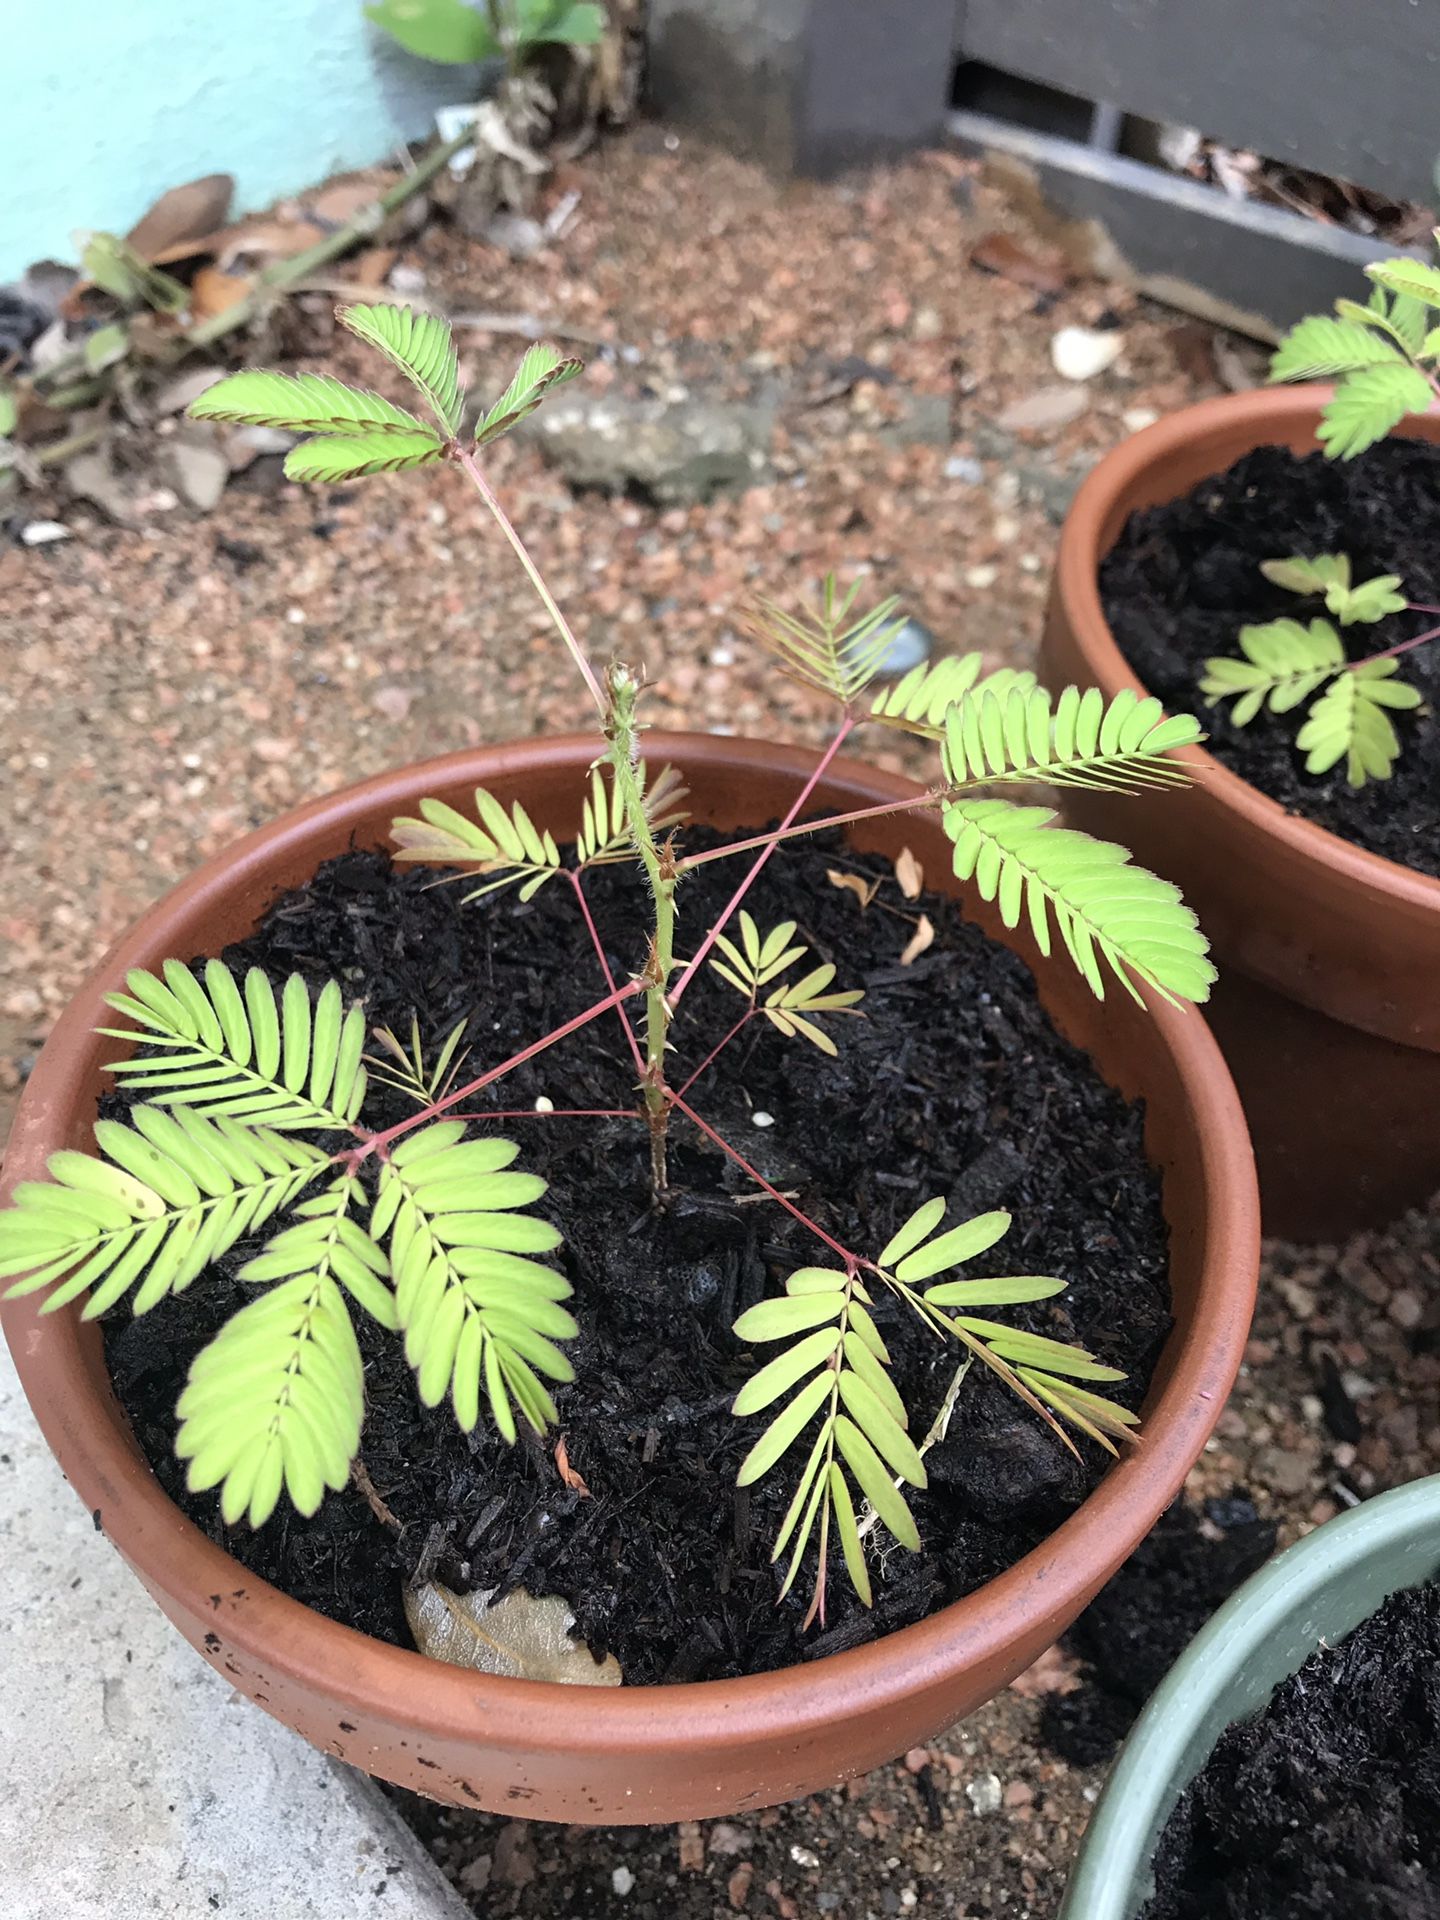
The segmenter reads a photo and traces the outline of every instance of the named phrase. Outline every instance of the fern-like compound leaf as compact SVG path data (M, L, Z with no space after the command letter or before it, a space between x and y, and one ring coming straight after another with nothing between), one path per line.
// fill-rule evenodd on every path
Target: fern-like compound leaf
M349 387L329 375L309 373L293 375L252 368L230 375L207 389L187 408L191 418L282 429L296 433L354 436L361 431L368 437L426 435L433 443L434 437L419 419L374 392Z
M967 788L1022 781L1120 791L1187 783L1185 767L1165 757L1173 748L1195 744L1202 736L1197 721L1188 714L1166 717L1159 701L1123 688L1108 704L1099 689L1064 688L1057 703L1045 688L1012 689L1002 694L982 685L946 710L941 761L951 793Z
M383 1056L364 1055L374 1078L404 1093L422 1108L443 1099L470 1050L459 1047L470 1017L463 1014L445 1037L433 1063L427 1063L421 1039L418 1018L412 1014L409 1048L388 1028L376 1028L371 1037L383 1050Z
M519 1149L512 1142L494 1137L466 1140L464 1123L443 1121L418 1129L400 1142L383 1168L369 1234L377 1243L387 1237L396 1311L423 1404L434 1407L449 1393L462 1430L474 1430L483 1393L498 1431L510 1443L517 1437L516 1413L539 1433L555 1421L555 1405L543 1380L569 1381L574 1370L557 1343L575 1336L576 1322L560 1303L572 1293L567 1279L531 1256L555 1251L562 1238L551 1224L524 1211L547 1191L540 1177L511 1170Z
M380 352L407 377L429 406L447 439L459 432L463 402L458 379L458 362L450 327L442 318L406 307L387 305L358 305L337 309L337 318L348 330Z
M536 410L548 394L583 371L581 361L563 355L550 343L537 343L527 350L508 386L477 425L474 443L477 449L499 438Z
M134 1029L101 1029L108 1036L142 1043L144 1054L111 1064L121 1085L144 1093L161 1105L192 1107L201 1115L261 1123L270 1129L348 1129L359 1110L365 1091L363 1008L356 1004L346 1014L338 982L327 983L313 1007L303 977L292 974L279 998L262 970L250 968L242 989L225 963L211 958L200 978L175 959L165 962L163 979L138 968L127 975L127 992L107 995L107 1004L135 1021Z
M927 1477L923 1461L909 1435L907 1411L887 1371L889 1356L868 1315L869 1296L857 1274L812 1267L789 1275L784 1297L763 1301L740 1316L733 1328L740 1339L763 1343L791 1341L787 1349L760 1369L741 1390L732 1409L739 1418L767 1411L782 1397L785 1404L771 1416L740 1467L739 1485L753 1484L774 1469L815 1420L819 1420L772 1551L772 1561L791 1553L780 1596L792 1589L809 1547L816 1548L816 1579L807 1621L824 1613L829 1537L834 1530L853 1586L865 1606L874 1598L855 1519L854 1486L869 1502L900 1544L918 1551L920 1534L897 1482L923 1487ZM865 1325L869 1338L861 1338L856 1325Z
M1395 678L1397 661L1383 658L1360 663L1337 674L1327 689L1313 705L1297 737L1297 747L1306 754L1306 771L1322 775L1344 759L1348 784L1355 788L1390 777L1401 744L1386 709L1411 710L1422 703L1419 690Z
M289 479L299 482L336 483L383 473L396 473L436 464L444 458L444 446L435 434L423 426L408 434L391 432L315 438L290 450L285 459L284 472Z
M1397 360L1391 364L1371 366L1345 377L1324 410L1317 435L1328 458L1350 459L1381 439L1409 415L1427 412L1433 397L1429 382L1420 370Z
M271 1516L283 1490L301 1514L315 1513L326 1490L345 1486L359 1445L364 1406L363 1361L344 1300L322 1250L313 1267L295 1274L237 1312L194 1360L177 1408L180 1419L175 1451L188 1462L187 1483L193 1492L221 1486L221 1516L228 1526L246 1518L257 1527Z
M461 866L495 878L464 896L466 902L519 882L521 900L528 900L561 869L559 851L550 833L538 830L518 800L508 809L484 788L475 789L476 816L473 820L440 800L426 797L419 802L419 817L398 817L390 823L396 861Z
M1119 1382L1125 1375L1099 1362L1084 1348L976 1316L973 1310L955 1315L946 1310L960 1305L968 1309L1037 1302L1060 1293L1064 1283L1052 1277L1032 1275L947 1279L913 1290L989 1251L1008 1232L1012 1217L1005 1211L989 1212L942 1231L946 1203L938 1197L919 1206L885 1246L875 1267L886 1284L939 1331L955 1338L1002 1380L1073 1448L1064 1427L1071 1426L1113 1453L1115 1437L1127 1437L1138 1416L1075 1382Z
M1337 632L1329 622L1318 618L1307 624L1286 618L1241 628L1238 639L1243 658L1213 657L1207 660L1199 689L1211 703L1233 697L1231 717L1236 726L1246 726L1264 706L1277 715L1298 706L1345 664L1345 650Z
M1371 325L1358 320L1318 315L1303 318L1284 336L1271 360L1269 374L1270 382L1338 377L1374 366L1403 366L1394 344Z
M818 610L795 617L771 601L760 601L746 629L790 678L849 707L883 667L905 620L892 618L899 603L894 595L857 620L850 618L858 592L858 582L842 596L833 574L824 581Z
M610 781L598 765L591 772L591 788L583 803L582 824L576 847L577 861L582 868L628 859L633 855L633 840L626 820L623 794L611 774ZM651 781L648 777L643 759L635 771L643 796L644 811L651 831L655 836L689 818L684 803L689 794L682 775L672 765L663 766Z
M320 1271L334 1276L379 1325L393 1331L399 1326L393 1296L385 1281L389 1265L380 1247L348 1212L362 1197L362 1189L354 1176L344 1175L323 1192L301 1202L294 1210L293 1222L267 1241L265 1248L240 1269L239 1279L250 1282L271 1282Z
M791 944L796 931L795 921L782 922L763 936L749 911L742 908L738 916L739 946L726 935L716 936L717 955L709 963L719 976L754 1003L760 991L809 954L806 944ZM833 1013L854 1014L864 996L861 990L831 991L837 968L826 963L794 982L775 986L759 1010L786 1037L802 1036L832 1058L838 1052L832 1037L816 1024L817 1017Z
M1343 553L1263 562L1260 571L1272 583L1299 594L1322 593L1329 612L1344 626L1378 621L1390 614L1405 611L1408 605L1399 575L1384 574L1353 585L1350 558Z
M985 675L982 653L974 652L963 655L949 656L917 666L874 698L869 718L880 723L936 740L943 738L947 713L968 695L989 692L1003 698L1014 691L1026 692L1036 685L1035 673L1003 667Z
M132 1309L140 1315L169 1295L183 1291L210 1263L288 1204L328 1163L322 1151L273 1130L142 1104L133 1108L129 1123L97 1120L94 1138L103 1158L67 1150L50 1155L47 1181L22 1182L0 1217L0 1279L12 1280L7 1298L52 1288L40 1311L49 1313L88 1293L83 1318L105 1312L138 1283Z
M1041 953L1050 954L1051 917L1075 966L1099 998L1104 998L1103 960L1134 998L1140 998L1131 975L1169 998L1203 1002L1216 975L1195 917L1172 884L1132 864L1127 850L1071 829L1053 827L1054 810L993 799L959 799L942 807L942 825L954 844L954 870L962 881L974 879L984 899L998 903L1005 926L1016 927L1024 910Z
M1440 307L1440 270L1420 260L1402 256L1388 261L1368 263L1364 270L1372 281L1392 294L1405 297L1429 307Z

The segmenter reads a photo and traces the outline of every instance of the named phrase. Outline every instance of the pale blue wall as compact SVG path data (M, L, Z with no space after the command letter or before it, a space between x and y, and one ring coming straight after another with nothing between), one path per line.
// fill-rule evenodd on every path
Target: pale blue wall
M367 24L358 0L0 0L0 281L39 257L73 258L72 230L83 227L125 231L161 191L212 171L236 176L236 210L255 208L344 168L378 161L402 138L426 131L435 105L474 96L475 73L414 60Z

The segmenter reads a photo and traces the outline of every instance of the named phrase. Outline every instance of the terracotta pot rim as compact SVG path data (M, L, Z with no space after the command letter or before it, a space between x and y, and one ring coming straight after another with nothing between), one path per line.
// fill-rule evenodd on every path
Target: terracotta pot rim
M46 1402L46 1434L64 1432L72 1478L124 1498L124 1553L148 1585L183 1603L211 1593L226 1645L261 1655L281 1644L287 1671L307 1686L428 1734L590 1754L621 1759L640 1742L680 1753L727 1745L766 1721L778 1731L834 1725L839 1701L861 1706L921 1696L944 1673L997 1654L1015 1638L1017 1613L1055 1610L1093 1583L1097 1538L1108 1556L1122 1538L1133 1548L1181 1485L1231 1388L1247 1334L1259 1227L1253 1163L1240 1104L1215 1042L1197 1010L1175 1008L1146 995L1189 1098L1205 1193L1225 1199L1209 1208L1206 1271L1213 1278L1211 1339L1186 1341L1165 1387L1147 1408L1145 1437L1056 1531L1004 1574L925 1620L864 1646L778 1671L739 1679L586 1691L450 1668L328 1619L250 1573L182 1514L143 1461L115 1403L97 1407L91 1395L75 1414ZM593 736L564 735L464 751L372 777L293 809L210 859L142 915L85 981L52 1032L32 1086L68 1079L103 1015L103 994L174 916L232 888L239 869L261 872L284 839L318 822L410 803L420 769L428 786L501 780L546 761L586 767L595 755ZM801 775L815 764L810 751L727 736L653 731L647 738L651 754L719 766L748 758ZM5 1329L24 1380L33 1303L24 1299L4 1310ZM920 791L911 783L842 757L833 768L900 796ZM39 1132L61 1101L41 1097L25 1133Z
M1303 384L1214 396L1179 409L1122 441L1094 467L1078 489L1061 531L1056 564L1057 588L1070 611L1074 635L1107 698L1126 686L1143 695L1149 693L1125 659L1108 624L1100 596L1097 566L1104 526L1115 501L1126 494L1138 476L1212 430L1233 430L1237 424L1254 429L1254 446L1287 437L1317 413L1334 391L1329 385ZM1180 749L1176 756L1190 765L1209 796L1249 827L1284 843L1294 858L1328 868L1346 882L1410 907L1440 915L1440 880L1367 850L1329 829L1294 814L1199 747Z

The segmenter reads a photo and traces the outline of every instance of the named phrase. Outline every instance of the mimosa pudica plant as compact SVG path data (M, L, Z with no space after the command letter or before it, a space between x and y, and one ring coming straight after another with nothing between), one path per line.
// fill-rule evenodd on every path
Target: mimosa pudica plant
M283 1497L307 1516L358 1469L365 1395L353 1311L400 1337L424 1404L448 1400L466 1432L485 1416L507 1441L555 1423L554 1387L572 1380L570 1282L555 1264L563 1231L535 1210L547 1189L494 1121L455 1117L462 1103L596 1019L620 1022L634 1073L597 1117L629 1116L647 1132L655 1205L667 1204L669 1130L693 1127L814 1240L815 1256L734 1326L769 1356L740 1389L733 1412L758 1424L740 1481L784 1471L792 1493L774 1547L781 1598L810 1566L809 1620L822 1619L832 1547L863 1602L872 1598L866 1539L879 1525L910 1550L921 1546L906 1490L925 1486L928 1435L917 1443L872 1306L888 1294L957 1354L949 1406L971 1364L985 1366L1071 1445L1074 1432L1111 1451L1132 1436L1137 1417L1102 1391L1122 1376L1079 1347L1008 1325L992 1311L1055 1296L1065 1284L1054 1276L968 1277L963 1270L1010 1229L1003 1210L951 1223L943 1197L925 1200L878 1252L848 1247L763 1177L704 1115L695 1086L740 1033L761 1019L776 1041L835 1053L863 995L809 953L793 919L763 928L745 906L749 888L782 842L859 819L923 809L938 813L958 877L1076 968L1092 990L1202 1002L1214 976L1196 920L1173 885L1134 865L1125 849L1065 827L1025 789L1079 787L1146 793L1185 782L1172 751L1200 738L1197 722L1128 691L1048 694L1027 672L986 673L978 653L939 659L881 685L897 625L891 600L864 614L829 580L812 612L758 607L751 631L778 668L837 706L840 724L777 828L712 850L685 853L680 776L641 758L642 674L622 662L593 666L490 485L480 456L581 367L546 344L532 347L494 404L470 416L448 327L436 317L390 306L357 306L338 317L410 381L424 413L320 374L241 371L192 403L195 418L281 428L308 436L286 457L291 478L329 483L434 466L458 467L480 495L536 590L594 705L598 744L576 843L567 850L520 805L477 790L472 813L431 798L392 826L396 858L474 875L475 911L499 888L568 890L591 936L602 994L573 1020L476 1073L454 1029L427 1060L417 1025L406 1042L387 1030L366 1056L366 1014L331 980L314 999L303 980L168 960L159 975L136 970L114 995L117 1084L134 1099L127 1118L96 1121L94 1153L60 1151L0 1216L0 1273L13 1297L45 1290L44 1313L78 1301L89 1319L129 1299L136 1314L156 1309L242 1240L260 1243L238 1272L253 1294L196 1357L179 1400L177 1447L193 1490L217 1489L224 1523L265 1524ZM937 749L936 783L914 798L801 821L841 745L865 725L917 734ZM586 904L586 874L617 859L638 863L648 887L649 926L636 928L636 972L615 980ZM705 1059L680 1072L686 993L706 966L737 995L734 1026ZM689 872L723 858L742 870L725 910L683 950L675 910ZM369 1074L410 1095L416 1111L379 1130L365 1120Z

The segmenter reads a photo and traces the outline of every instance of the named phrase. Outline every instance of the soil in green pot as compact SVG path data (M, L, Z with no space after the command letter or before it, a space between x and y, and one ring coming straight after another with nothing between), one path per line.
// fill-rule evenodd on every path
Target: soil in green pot
M1285 715L1260 714L1241 729L1230 718L1233 701L1210 707L1197 689L1206 658L1237 654L1240 627L1281 617L1323 617L1323 605L1270 584L1258 570L1264 560L1347 553L1357 581L1393 571L1410 601L1434 606L1440 596L1440 446L1391 438L1346 463L1269 446L1258 448L1179 499L1133 514L1099 569L1100 597L1115 640L1140 681L1169 708L1196 714L1208 729L1208 750L1232 771L1290 810L1385 858L1440 877L1440 641L1402 657L1399 676L1422 692L1425 707L1393 716L1402 751L1390 778L1352 789L1342 763L1321 776L1308 775L1294 741L1304 709ZM1422 632L1432 620L1406 612L1380 622L1337 628L1351 660L1366 657Z
M361 1459L394 1527L351 1487L306 1521L285 1507L260 1531L221 1526L215 1494L189 1495L173 1452L175 1403L192 1356L247 1292L232 1275L255 1246L242 1244L180 1297L137 1321L122 1312L105 1325L116 1390L163 1485L194 1520L246 1566L322 1613L408 1646L401 1585L430 1576L457 1590L513 1585L566 1598L591 1649L617 1655L627 1684L726 1677L789 1665L912 1623L984 1583L1038 1544L1096 1485L1109 1461L1091 1447L1079 1459L978 1366L964 1385L948 1437L929 1454L930 1488L911 1499L925 1550L877 1555L875 1609L863 1609L833 1567L825 1628L802 1631L806 1583L780 1607L769 1550L791 1490L783 1475L739 1491L735 1472L763 1423L733 1420L728 1407L757 1358L729 1332L736 1315L824 1252L683 1119L672 1122L670 1204L653 1206L644 1126L533 1116L533 1105L617 1107L631 1099L635 1072L616 1019L598 1020L480 1096L490 1110L528 1110L501 1125L551 1187L542 1204L566 1235L558 1256L574 1285L576 1381L555 1394L569 1462L584 1488L562 1481L552 1438L505 1447L485 1420L467 1439L447 1408L423 1409L397 1340L357 1314L369 1400ZM1012 1231L970 1270L1063 1275L1065 1294L1003 1315L1091 1349L1130 1376L1116 1397L1138 1406L1169 1326L1168 1233L1142 1142L1142 1119L1049 1024L1026 967L937 895L906 902L886 862L855 856L836 839L778 849L749 899L761 927L796 918L800 937L866 995L863 1019L834 1020L838 1061L755 1021L688 1097L772 1181L849 1244L873 1250L930 1194L947 1195L955 1219L1003 1206L1014 1213ZM277 901L254 938L224 954L231 964L340 980L378 1023L405 1034L416 1011L428 1051L464 1015L473 1075L584 1009L604 988L569 888L554 883L524 905L508 890L465 906L464 887L359 851L328 863L308 886ZM876 1308L917 1438L927 1432L953 1375L956 1355L885 1298ZM643 884L628 867L590 874L586 887L617 978L643 962ZM674 1034L679 1077L701 1063L741 1010L739 996L708 973L687 996ZM738 878L732 862L699 867L680 894L682 943L719 911ZM899 959L923 911L937 928L934 944L907 967ZM831 882L832 868L881 882L869 906ZM415 1111L398 1093L366 1110L387 1123ZM692 829L687 850L715 842Z
M1335 1647L1323 1647L1278 1689L1261 1715L1228 1729L1171 1816L1156 1853L1156 1893L1141 1920L1435 1920L1440 1913L1440 1583L1397 1594Z

